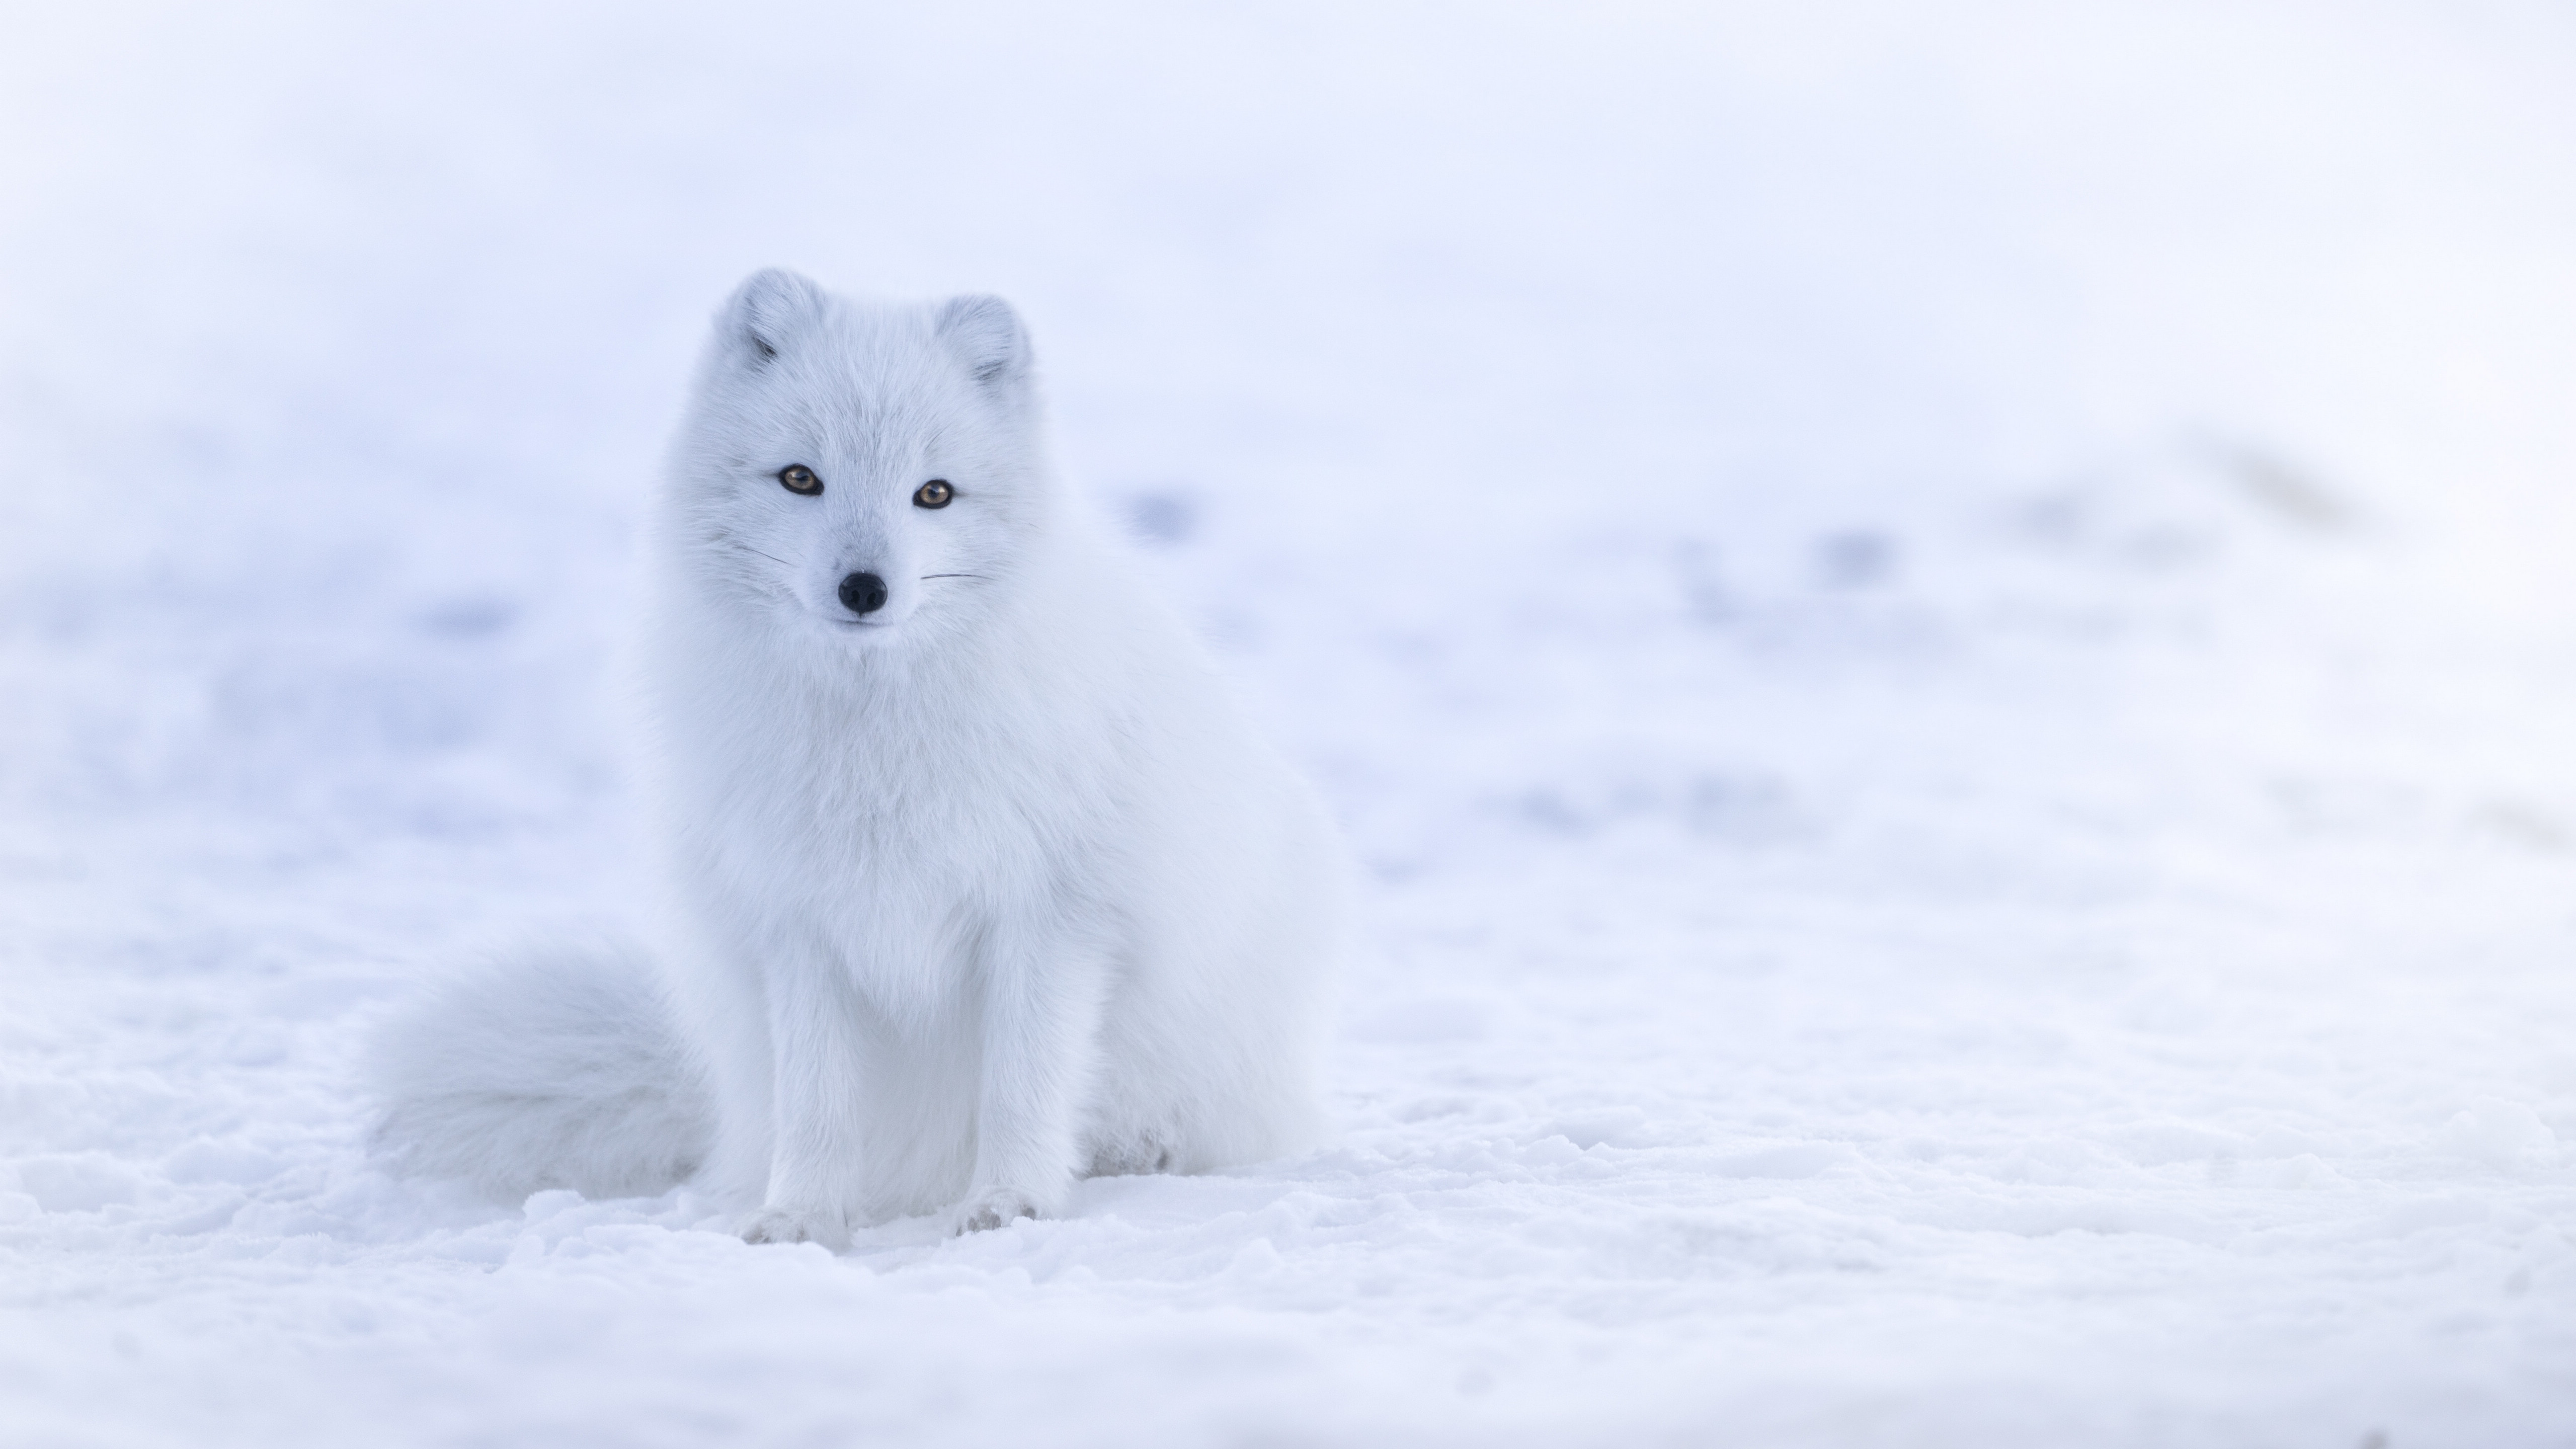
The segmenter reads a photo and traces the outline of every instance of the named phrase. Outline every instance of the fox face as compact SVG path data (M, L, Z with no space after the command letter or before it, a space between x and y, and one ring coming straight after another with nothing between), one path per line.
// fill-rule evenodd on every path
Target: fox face
M964 624L992 606L1000 579L1019 568L1043 506L1029 349L1019 318L999 297L969 296L930 306L861 306L833 299L794 273L769 269L751 277L720 312L675 461L669 526L702 581L787 628L826 633L866 649Z

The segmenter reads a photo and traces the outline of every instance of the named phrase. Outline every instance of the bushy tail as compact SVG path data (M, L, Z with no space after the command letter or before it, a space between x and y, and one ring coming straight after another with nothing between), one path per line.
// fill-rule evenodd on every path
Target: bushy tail
M702 1076L676 1031L658 975L639 953L619 946L530 953L461 977L391 1022L375 1043L372 1082L382 1109L374 1143L405 1171L465 1179L498 1198L514 1202L539 1189L570 1187L594 1198L656 1193L687 1179L704 1159L713 1135L711 1101Z

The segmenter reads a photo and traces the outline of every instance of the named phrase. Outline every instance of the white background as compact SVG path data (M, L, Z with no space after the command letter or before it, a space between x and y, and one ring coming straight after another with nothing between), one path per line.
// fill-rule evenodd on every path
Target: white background
M1822 1444L2563 1445L2576 1438L2576 133L2576 18L2551 5L1354 6L1189 9L328 7L307 12L15 6L0 81L0 1436L13 1444ZM1092 1182L1066 1218L954 1242L898 1222L844 1256L737 1243L697 1200L489 1204L372 1166L354 1085L367 1029L416 982L486 950L640 915L617 678L637 515L710 309L762 264L874 295L1005 292L1035 327L1068 476L1114 514L1347 824L1367 884L1336 1063L1337 1148L1212 1178Z

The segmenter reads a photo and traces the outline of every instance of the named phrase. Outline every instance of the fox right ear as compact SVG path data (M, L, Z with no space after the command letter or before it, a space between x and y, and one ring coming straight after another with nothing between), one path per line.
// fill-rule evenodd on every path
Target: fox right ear
M749 365L758 367L777 356L822 308L822 291L807 278L786 269L770 268L755 273L735 291L718 318L719 336Z

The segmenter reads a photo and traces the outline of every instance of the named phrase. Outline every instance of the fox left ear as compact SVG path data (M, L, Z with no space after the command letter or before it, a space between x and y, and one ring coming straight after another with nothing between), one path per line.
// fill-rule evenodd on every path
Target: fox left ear
M755 370L775 358L825 307L820 289L806 277L781 268L767 268L753 274L734 292L718 318L718 334L729 350Z
M940 308L934 330L961 357L977 384L997 393L1013 393L1026 386L1031 370L1030 346L1019 316L1006 300L993 295L970 295L953 298Z

